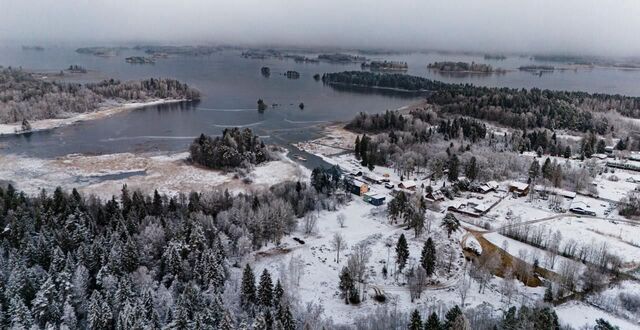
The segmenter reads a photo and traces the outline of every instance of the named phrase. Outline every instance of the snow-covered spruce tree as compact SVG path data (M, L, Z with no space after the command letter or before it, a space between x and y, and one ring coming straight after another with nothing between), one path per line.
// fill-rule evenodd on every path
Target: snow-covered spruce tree
M246 309L250 309L253 305L257 303L257 297L255 283L255 276L252 269L248 263L244 269L242 279L240 300L242 307Z
M283 305L285 306L280 306L280 307L277 312L277 321L279 321L282 330L295 330L296 328L296 322L294 319L290 309L289 305Z
M35 298L32 302L32 312L35 317L36 322L38 323L40 327L44 327L47 324L59 324L61 318L63 313L63 298L59 293L54 284L54 281L51 274L42 285L36 294Z
M278 279L276 284L274 288L273 295L274 300L273 305L277 308L279 308L283 302L284 298L284 290L281 284L280 279Z
M396 262L398 266L399 272L401 272L404 268L409 257L409 254L408 245L405 237L404 234L401 234L396 245Z
M443 227L447 233L448 237L450 238L451 234L456 231L460 228L460 223L458 219L451 213L447 213L443 219L441 225L441 227Z
M424 324L424 330L440 330L442 326L439 319L438 315L434 312L432 312Z
M432 276L435 270L436 258L436 250L433 241L430 236L426 241L423 247L421 254L420 264L426 272L427 276Z
M447 329L454 329L453 327L455 323L457 318L461 315L462 315L462 310L456 305L453 307L446 313L444 323L444 328Z
M29 329L34 325L34 321L29 310L22 300L17 297L13 297L10 302L8 318L9 316L9 323L12 329Z
M63 315L61 319L60 330L74 330L78 329L78 321L75 310L68 298L64 304L63 311Z
M225 312L223 317L218 327L219 330L235 330L234 323L232 316L227 312Z
M111 307L100 292L100 291L95 290L92 295L89 303L87 319L88 327L92 329L106 330L111 328L113 323L113 316Z
M271 276L267 269L264 269L260 277L260 281L258 291L258 301L261 306L265 308L271 307L273 303L273 286Z
M417 309L414 309L414 310L411 314L410 322L408 326L408 330L422 330L423 325L421 316Z

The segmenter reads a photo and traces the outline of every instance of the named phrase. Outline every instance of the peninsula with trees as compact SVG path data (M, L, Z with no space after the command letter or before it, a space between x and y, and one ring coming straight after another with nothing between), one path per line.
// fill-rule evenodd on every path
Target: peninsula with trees
M222 48L218 46L208 46L204 45L190 46L183 46L161 45L138 45L132 48L135 50L143 51L147 54L154 56L155 58L160 57L165 57L169 55L196 56L203 56L210 55L221 50Z
M535 88L528 90L524 89L484 87L467 84L451 84L414 76L399 74L386 74L357 71L323 74L323 82L331 85L352 86L402 90L419 93L425 96L426 102L438 107L443 112L476 118L519 129L531 129L543 127L554 129L569 129L581 132L592 131L599 134L604 134L611 130L615 123L609 121L607 114L614 112L626 117L640 118L640 97L580 92L542 90Z
M133 81L125 82L113 79L105 80L99 82L82 84L53 80L41 79L35 74L20 69L6 68L0 71L0 88L3 92L0 96L0 124L22 123L26 120L30 122L51 119L69 118L79 114L93 113L108 108L113 109L132 102L138 103L155 101L192 100L198 100L200 96L199 91L177 80L164 78L152 78L140 81ZM71 66L69 70L80 70L84 68L77 66ZM10 126L5 126L0 132L7 133L5 129Z

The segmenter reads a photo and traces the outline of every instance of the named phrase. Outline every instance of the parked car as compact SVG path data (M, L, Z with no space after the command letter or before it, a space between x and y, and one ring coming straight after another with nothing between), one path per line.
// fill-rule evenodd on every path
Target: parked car
M390 183L386 183L385 182L384 187L388 189L393 189L394 187L394 185Z
M574 213L581 215L597 216L596 215L596 213L592 211L586 210L580 207L575 207L570 209L571 212Z

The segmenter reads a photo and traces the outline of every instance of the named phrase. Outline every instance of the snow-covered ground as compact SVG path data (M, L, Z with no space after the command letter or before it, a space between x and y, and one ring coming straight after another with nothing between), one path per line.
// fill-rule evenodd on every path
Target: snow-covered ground
M594 295L587 296L587 302L597 306L601 309L609 312L615 315L626 319L632 322L638 323L638 328L640 328L640 314L635 310L628 310L625 306L625 297L636 297L637 300L640 295L640 282L636 281L624 281L611 286L606 290ZM626 300L630 300L633 298L626 298Z
M547 201L541 201L530 202L527 197L514 198L510 195L497 205L489 212L485 215L484 219L488 220L491 224L491 228L498 228L506 224L507 218L507 214L510 213L512 218L519 217L523 221L528 221L546 218L555 215L555 213L549 210Z
M143 154L122 153L95 156L69 155L54 159L31 158L14 155L0 155L0 178L14 182L17 188L30 194L37 194L42 188L50 192L58 186L68 189L75 188L83 192L106 198L119 194L123 185L127 184L130 189L138 189L147 194L152 193L156 189L161 193L172 195L182 192L199 191L207 191L215 188L228 189L232 192L265 189L276 183L297 179L308 180L309 171L283 155L280 159L257 166L251 170L246 180L235 177L235 172L228 173L196 167L186 162L189 153L167 154Z
M562 235L562 242L559 248L562 250L564 243L572 239L581 244L587 244L595 248L599 248L602 244L606 244L610 253L614 254L621 258L628 268L640 265L640 224L635 225L613 220L606 220L583 217L578 218L566 217L538 224L532 226L543 226L553 231L559 231Z
M628 192L634 190L640 182L640 173L626 170L615 169L614 173L609 172L598 175L594 180L594 182L597 186L599 197L605 199L616 201L618 201L627 195Z
M290 258L300 255L307 263L299 290L301 301L321 301L325 307L325 315L333 317L336 321L349 323L356 315L373 311L377 304L373 299L368 299L356 308L341 301L337 287L339 271L346 261L346 254L339 265L335 261L335 252L329 244L334 231L343 233L351 246L363 240L369 241L373 252L369 265L370 276L369 283L383 289L392 297L391 301L406 310L418 305L461 304L456 288L463 277L459 275L450 280L441 279L447 288L441 289L430 288L414 303L410 302L408 288L391 279L383 279L379 273L386 260L388 248L383 242L392 241L394 245L401 231L408 237L412 258L418 254L425 235L415 240L411 232L389 225L387 219L378 210L387 206L375 208L354 196L354 201L342 211L349 216L347 223L357 222L359 228L339 228L335 221L336 215L328 212L320 215L319 236L305 238L307 244L288 253L258 260L258 267L287 269ZM606 219L597 219L563 214L551 209L549 201L541 198L516 197L503 193L509 182L500 182L501 191L483 194L463 192L461 196L452 201L447 199L439 203L441 209L469 202L476 204L498 202L487 214L478 218L456 215L470 229L482 231L479 226L496 230L508 223L508 215L522 222L531 221L531 227L542 226L561 233L563 242L573 239L582 243L596 245L606 242L611 252L620 256L630 268L640 261L640 248L637 247L640 227L623 222L615 209L615 203L636 187L634 180L640 180L640 175L627 171L615 170L619 180L612 179L610 170L597 175L595 182L599 193L599 198L578 195L575 199L562 198L560 208L564 210L580 205ZM553 266L549 264L547 251L505 237L496 232L482 234L487 240L499 247L505 247L508 253L518 258L524 256L525 261L531 264L537 259L539 266L557 272L564 261L575 262L558 255ZM587 323L593 325L597 316L607 319L624 329L635 329L640 328L632 323L601 310L582 303L561 305L559 313L563 322L579 327ZM376 166L372 172L361 166L352 154L340 154L321 148L309 151L350 173L362 172L364 176L387 177L396 189L401 181L400 175L391 168ZM486 302L497 307L505 307L500 291L503 280L494 276L484 294L478 294L478 283L472 279L470 293L466 301L467 307ZM517 282L518 292L515 304L520 304L540 300L545 287L529 288ZM438 188L447 183L442 181L432 181L422 172L403 179L416 181L418 192L428 185ZM387 195L387 202L391 200L390 191L382 185L370 184L372 192ZM557 158L558 163L569 162L571 166L582 166L580 161ZM476 240L467 236L465 245L480 246ZM444 214L429 212L437 224ZM394 252L392 247L390 271L392 271ZM443 232L436 224L434 233ZM439 237L438 242L446 241L446 237ZM451 248L462 249L458 244ZM598 161L600 166L604 166L604 161ZM458 267L465 267L461 260ZM578 263L580 269L584 269L584 265ZM462 232L455 239L462 237Z
M81 113L69 113L63 118L59 118L30 121L31 129L29 132L48 130L74 124L79 122L104 118L111 116L118 113L148 106L161 104L181 102L186 100L166 100L162 99L145 102L141 102L119 103L111 105L106 105L93 112ZM5 124L0 124L0 135L22 134L22 122L17 123Z
M289 237L280 249L269 246L256 253L254 268L257 274L266 268L293 288L303 303L310 302L322 303L326 317L331 317L338 323L351 323L356 316L372 312L382 303L376 302L371 296L374 286L384 291L388 297L386 304L397 307L401 310L408 310L421 306L442 305L446 306L461 305L461 300L457 288L468 266L464 260L459 242L464 233L462 230L454 234L450 240L439 225L442 215L438 213L429 213L434 220L430 233L424 233L416 239L413 232L401 226L390 224L385 212L386 206L375 207L354 196L354 200L336 212L320 211L318 223L317 233L306 237L299 231L292 235L302 239L306 242L303 246ZM432 237L436 246L438 262L437 270L429 286L415 302L411 302L409 289L404 275L394 276L395 266L395 247L400 234L404 234L408 241L410 256L406 268L419 267L420 254L427 237ZM365 241L371 249L371 256L367 265L368 288L365 301L358 305L346 305L340 295L338 287L339 273L346 264L352 247ZM472 307L486 302L498 308L504 307L506 302L500 294L501 279L494 277L482 294L477 283L466 275L470 285L465 303L465 307ZM512 299L511 304L529 303L542 297L545 288L527 288L520 283L514 283L517 292ZM340 253L340 262L336 262L336 250L331 243L335 232L343 235L349 248ZM296 260L302 260L304 265L299 282L291 265ZM446 272L449 251L453 251L455 257L452 266L451 275ZM341 228L337 220L340 213L346 216L345 228ZM386 263L389 273L385 279L381 270Z
M335 155L346 151L350 151L354 149L354 143L357 135L356 134L346 130L340 125L331 125L324 128L324 133L322 137L310 141L300 142L294 145L299 149L314 154L329 156L330 155Z
M510 238L504 236L494 232L486 234L482 236L495 245L503 249L513 256L520 258L523 256L527 256L522 259L532 265L537 258L539 263L539 267L554 271L558 271L562 262L566 260L570 262L570 260L561 256L557 256L553 267L547 262L546 251ZM525 250L526 254L521 253Z
M590 330L595 325L595 321L601 318L616 326L621 330L636 330L640 328L640 325L631 322L621 318L613 316L595 307L579 302L570 302L559 306L555 309L560 322L571 326L576 329L578 329L586 325L590 326Z

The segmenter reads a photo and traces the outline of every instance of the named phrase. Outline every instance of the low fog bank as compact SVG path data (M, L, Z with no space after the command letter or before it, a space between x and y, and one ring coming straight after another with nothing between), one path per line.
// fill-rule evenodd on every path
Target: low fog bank
M340 47L414 50L431 49L493 53L570 54L630 57L640 55L640 9L640 2L629 0L618 1L613 5L604 6L602 2L592 0L540 1L527 0L523 1L491 0L417 1L403 0L388 2L326 0L322 2L279 0L270 1L250 0L231 2L200 0L187 0L180 2L165 0L138 0L134 6L126 0L115 0L106 2L41 0L37 2L4 1L0 14L0 44L95 45L99 44L146 43L264 45L290 45L310 47L331 46Z

